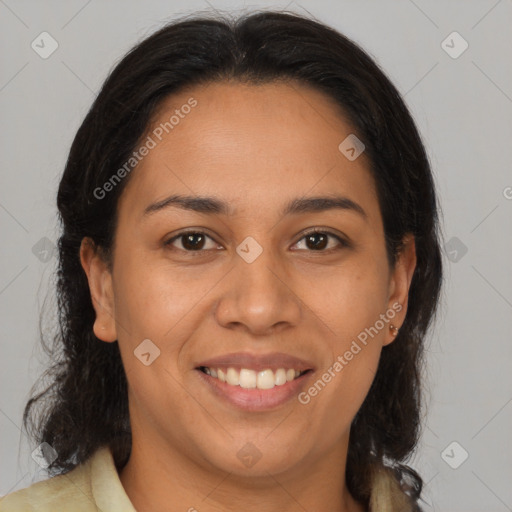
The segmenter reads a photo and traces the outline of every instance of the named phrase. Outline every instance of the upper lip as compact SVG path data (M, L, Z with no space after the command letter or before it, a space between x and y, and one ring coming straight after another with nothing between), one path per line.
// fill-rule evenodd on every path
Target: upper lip
M309 361L284 353L276 352L261 354L253 354L246 352L238 352L226 354L202 361L197 364L196 368L202 367L215 368L227 368L231 367L240 369L241 368L252 369L256 371L261 371L266 369L270 369L274 371L281 368L286 369L293 369L301 371L310 370L314 370L314 365Z

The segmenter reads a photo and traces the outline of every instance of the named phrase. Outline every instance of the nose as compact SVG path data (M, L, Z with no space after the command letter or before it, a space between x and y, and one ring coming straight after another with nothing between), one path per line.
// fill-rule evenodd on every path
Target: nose
M279 265L276 258L272 256L271 251L264 251L254 262L248 263L238 256L235 262L235 267L228 275L215 311L216 321L225 328L244 330L254 335L264 335L295 326L299 323L302 315L302 302L294 291L293 280L290 274L284 269L284 265Z

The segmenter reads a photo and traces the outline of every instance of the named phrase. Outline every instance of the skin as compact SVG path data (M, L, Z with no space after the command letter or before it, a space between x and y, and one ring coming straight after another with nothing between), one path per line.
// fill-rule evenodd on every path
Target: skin
M121 482L137 511L192 510L207 512L232 510L257 511L363 511L344 485L345 465L351 422L364 399L375 375L382 347L395 339L388 323L306 406L294 399L268 412L247 412L220 401L198 377L195 362L231 352L265 353L278 350L313 362L317 370L309 378L306 390L347 350L357 335L398 303L403 307L391 322L400 328L406 314L408 293L416 261L414 240L409 236L394 268L386 258L383 224L366 154L350 162L337 147L353 130L328 96L297 83L253 85L220 83L198 86L167 98L152 127L159 125L192 96L199 102L141 162L133 172L119 202L112 272L89 240L82 240L81 263L87 275L96 314L94 333L104 343L118 340L128 381L133 444L131 457L120 473ZM172 207L144 216L145 207L172 194L216 196L236 208L233 216L204 214ZM352 210L338 209L280 217L281 208L292 198L341 194L358 203L366 213L366 219ZM185 250L182 238L167 247L164 243L186 227L207 233L201 253ZM322 227L351 241L347 248L331 237L319 250L304 237L307 228ZM162 351L150 366L143 365L132 353L143 339L150 339ZM250 235L264 250L250 265L236 253L236 247ZM249 441L262 455L256 464L245 468L236 454Z

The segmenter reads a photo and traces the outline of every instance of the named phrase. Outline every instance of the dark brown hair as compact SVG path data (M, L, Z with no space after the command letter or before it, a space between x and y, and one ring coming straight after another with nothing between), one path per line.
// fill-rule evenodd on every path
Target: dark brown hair
M416 241L417 264L410 289L407 317L395 341L383 349L376 377L366 398L352 423L347 464L347 483L354 498L367 505L371 490L371 476L376 467L389 466L415 503L421 492L422 480L416 472L404 464L418 441L420 422L420 379L424 339L437 307L442 278L438 228L438 208L431 170L426 153L413 119L395 87L365 51L337 31L317 21L291 13L262 11L232 19L228 16L195 15L168 24L133 48L112 70L74 138L58 192L58 207L62 226L57 283L59 329L49 350L53 361L46 375L52 382L25 405L24 423L38 442L48 442L59 454L48 469L51 474L66 472L88 459L100 445L110 445L118 469L128 461L131 448L126 379L117 342L105 343L96 338L92 328L95 318L87 278L80 264L79 250L83 237L89 237L108 255L116 228L116 207L129 175L101 200L94 193L126 162L143 137L156 110L168 96L190 86L228 80L250 83L266 83L278 80L292 80L315 88L337 102L365 145L376 187L386 236L386 246L390 263L394 263L404 235L412 232Z

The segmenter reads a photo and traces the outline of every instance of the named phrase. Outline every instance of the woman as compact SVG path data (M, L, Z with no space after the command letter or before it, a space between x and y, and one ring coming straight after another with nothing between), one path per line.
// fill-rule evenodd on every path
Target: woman
M60 329L56 342L51 386L30 400L23 418L40 445L38 454L53 477L3 498L0 510L209 511L234 510L420 511L421 476L404 464L418 441L423 341L437 307L442 277L435 189L426 153L414 123L398 92L367 54L347 38L327 26L299 15L266 11L235 19L194 16L169 24L133 48L112 71L75 137L57 194L62 224L58 278Z

